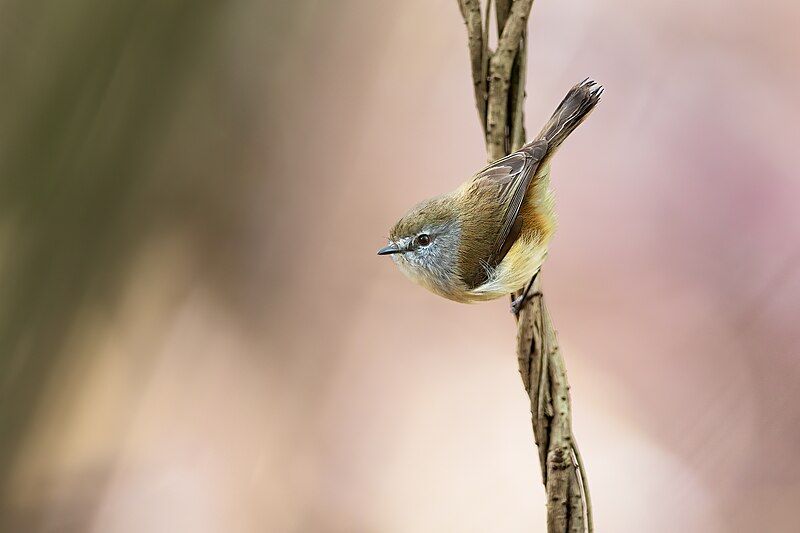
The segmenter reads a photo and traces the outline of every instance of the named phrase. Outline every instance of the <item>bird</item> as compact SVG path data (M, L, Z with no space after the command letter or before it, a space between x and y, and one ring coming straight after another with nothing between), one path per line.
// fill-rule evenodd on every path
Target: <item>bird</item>
M389 255L402 273L413 281L439 296L462 303L487 301L526 289L512 304L512 311L518 314L547 255L548 246L556 229L553 192L550 187L551 160L562 143L593 110L603 94L603 86L588 77L570 89L551 117L534 140L512 153L486 166L453 191L423 201L409 210L390 230L388 244L377 251L378 255Z

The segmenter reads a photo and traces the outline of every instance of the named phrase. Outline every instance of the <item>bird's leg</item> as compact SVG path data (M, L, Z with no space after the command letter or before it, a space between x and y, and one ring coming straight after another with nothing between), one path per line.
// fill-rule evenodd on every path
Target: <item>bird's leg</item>
M526 286L522 294L517 298L512 300L511 307L511 312L518 316L525 304L531 299L537 297L541 297L542 293L538 291L533 293L529 293L534 284L539 274L540 270L538 270L533 276Z

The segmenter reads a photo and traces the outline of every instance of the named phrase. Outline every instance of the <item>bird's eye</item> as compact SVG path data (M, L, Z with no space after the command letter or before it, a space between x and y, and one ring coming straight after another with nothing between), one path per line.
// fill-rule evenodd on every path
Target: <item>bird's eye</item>
M430 236L427 234L420 234L417 238L417 243L421 246L427 246L430 244L431 240Z

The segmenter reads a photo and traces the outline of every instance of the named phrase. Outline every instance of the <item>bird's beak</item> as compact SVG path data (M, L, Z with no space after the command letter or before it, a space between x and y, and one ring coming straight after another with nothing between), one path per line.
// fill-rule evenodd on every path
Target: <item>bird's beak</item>
M396 243L390 243L390 244L378 250L377 255L386 255L400 253L405 251L399 247Z

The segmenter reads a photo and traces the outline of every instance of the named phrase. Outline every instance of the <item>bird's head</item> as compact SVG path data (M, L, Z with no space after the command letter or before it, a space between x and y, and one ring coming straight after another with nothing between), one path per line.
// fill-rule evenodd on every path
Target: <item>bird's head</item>
M412 280L439 294L444 294L452 290L458 282L458 255L461 236L461 227L455 206L455 199L448 195L424 201L413 208L397 222L390 232L389 244L378 251L378 255L390 255L403 273Z

